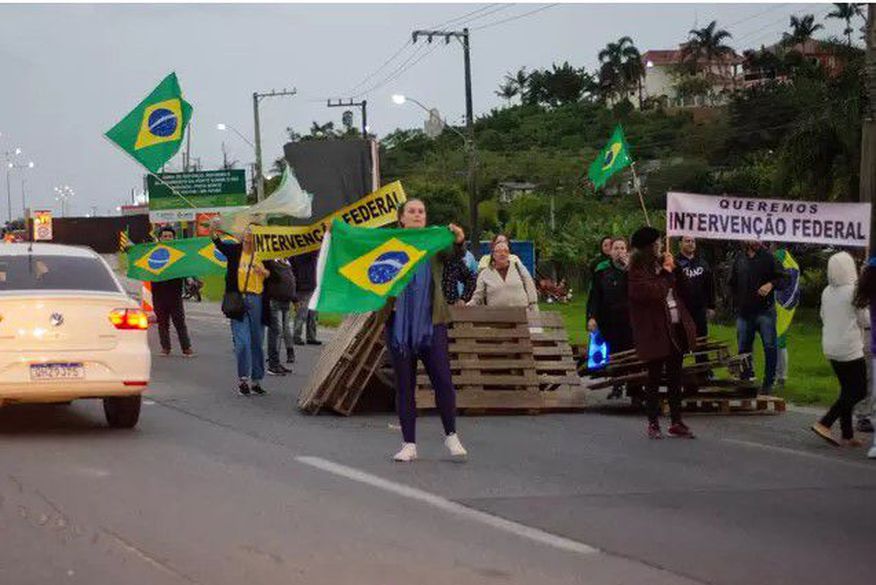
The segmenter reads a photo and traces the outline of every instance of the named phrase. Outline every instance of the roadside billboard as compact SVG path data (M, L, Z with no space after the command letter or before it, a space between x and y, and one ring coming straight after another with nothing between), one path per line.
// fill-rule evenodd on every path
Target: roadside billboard
M51 241L53 238L52 214L50 210L33 210L33 241Z
M234 212L246 207L246 184L245 171L241 169L222 170L179 173L163 173L157 176L147 175L146 180L149 197L149 216L152 223L195 221L198 214Z

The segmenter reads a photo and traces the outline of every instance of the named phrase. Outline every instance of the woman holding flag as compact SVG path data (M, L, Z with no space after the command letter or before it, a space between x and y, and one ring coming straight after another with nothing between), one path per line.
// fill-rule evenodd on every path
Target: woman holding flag
M416 435L416 408L415 397L418 359L423 363L432 385L445 434L445 445L453 457L464 458L467 454L456 433L456 410L455 389L452 382L448 351L447 330L450 314L442 288L442 277L445 262L463 255L464 231L451 223L449 227L456 238L451 252L440 253L418 267L410 282L386 309L391 312L387 324L387 343L394 372L397 394L397 406L404 442L402 448L394 457L394 461L411 462L417 458ZM398 210L398 220L401 227L406 229L425 228L427 221L426 207L422 201L410 198Z

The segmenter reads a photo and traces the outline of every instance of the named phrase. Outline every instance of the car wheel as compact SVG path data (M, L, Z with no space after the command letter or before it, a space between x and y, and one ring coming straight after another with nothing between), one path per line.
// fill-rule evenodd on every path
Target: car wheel
M138 422L141 406L142 397L138 395L136 396L114 397L103 398L103 405L107 422L111 428L133 428Z

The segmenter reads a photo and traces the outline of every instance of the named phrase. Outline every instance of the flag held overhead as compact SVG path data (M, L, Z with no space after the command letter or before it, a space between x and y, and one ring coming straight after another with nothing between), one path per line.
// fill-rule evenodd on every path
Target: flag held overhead
M152 173L158 172L164 164L177 153L181 145L186 127L190 121L193 109L191 105L182 98L182 93L175 73L170 73L154 90L117 124L105 133L108 138L145 167Z
M602 188L611 176L630 165L632 161L622 127L618 125L608 143L589 167L588 175L595 188Z

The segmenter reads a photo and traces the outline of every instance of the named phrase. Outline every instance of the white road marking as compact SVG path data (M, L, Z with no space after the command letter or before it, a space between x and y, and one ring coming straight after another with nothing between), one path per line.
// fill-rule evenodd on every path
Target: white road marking
M851 466L857 468L876 469L876 465L860 462L849 461L844 459L836 458L825 455L798 450L790 448L770 445L749 441L737 439L718 439L722 442L744 446L770 451L810 458L814 458L819 460L842 465Z
M296 461L351 480L366 484L402 497L421 502L441 510L503 531L520 537L566 551L582 554L598 554L599 550L588 545L480 511L470 508L437 495L415 488L391 481L363 471L318 457L302 456L296 457Z

